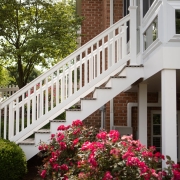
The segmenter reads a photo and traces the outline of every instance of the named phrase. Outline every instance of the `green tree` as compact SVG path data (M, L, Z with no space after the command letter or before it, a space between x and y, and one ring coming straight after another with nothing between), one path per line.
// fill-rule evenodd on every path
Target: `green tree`
M8 70L1 66L0 67L0 86L3 87L7 86L11 84L13 83L11 82L15 82L15 79L9 75L9 74Z
M62 2L54 3L49 0L0 0L0 58L1 58L0 63L6 63L7 70L13 70L12 66L17 67L17 72L18 74L15 78L20 89L27 84L30 75L35 66L38 65L47 68L53 65L65 57L72 52L77 48L77 37L79 36L77 32L80 27L82 21L81 17L77 16L75 9L75 5L71 3L66 3Z

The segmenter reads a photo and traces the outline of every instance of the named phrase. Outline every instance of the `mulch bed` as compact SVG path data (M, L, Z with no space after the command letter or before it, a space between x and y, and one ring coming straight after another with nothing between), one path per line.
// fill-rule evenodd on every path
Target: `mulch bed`
M38 173L38 169L37 167L41 165L42 165L42 158L40 156L36 155L34 157L27 161L27 167L28 171L26 175L24 176L23 180L39 180L41 179Z

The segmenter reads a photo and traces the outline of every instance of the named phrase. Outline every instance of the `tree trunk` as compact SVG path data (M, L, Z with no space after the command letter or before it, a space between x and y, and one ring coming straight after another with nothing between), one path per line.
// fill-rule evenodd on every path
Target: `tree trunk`
M19 89L20 89L25 86L24 79L24 75L22 63L21 58L21 56L19 56L18 59L18 77L19 75L18 80L18 85Z

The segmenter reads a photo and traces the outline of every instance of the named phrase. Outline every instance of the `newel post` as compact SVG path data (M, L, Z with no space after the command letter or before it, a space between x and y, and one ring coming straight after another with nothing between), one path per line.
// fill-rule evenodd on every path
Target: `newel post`
M137 11L136 0L130 0L129 13L130 11L130 57L131 55L130 64L133 65L137 65L137 59L136 61L137 51Z

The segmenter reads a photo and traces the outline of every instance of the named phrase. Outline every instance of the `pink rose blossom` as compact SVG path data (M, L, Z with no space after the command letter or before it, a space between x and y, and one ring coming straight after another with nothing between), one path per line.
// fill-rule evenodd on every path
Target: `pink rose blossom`
M60 169L64 171L68 171L69 168L68 167L66 164L64 164L60 166Z
M102 180L112 180L113 178L113 177L109 171L106 171L106 172Z
M107 132L103 132L105 131L101 132L96 135L97 139L100 139L105 140L107 135Z
M42 170L41 174L40 174L43 179L45 178L46 174L46 170Z
M83 126L83 124L81 120L75 120L74 122L73 120L72 126Z

